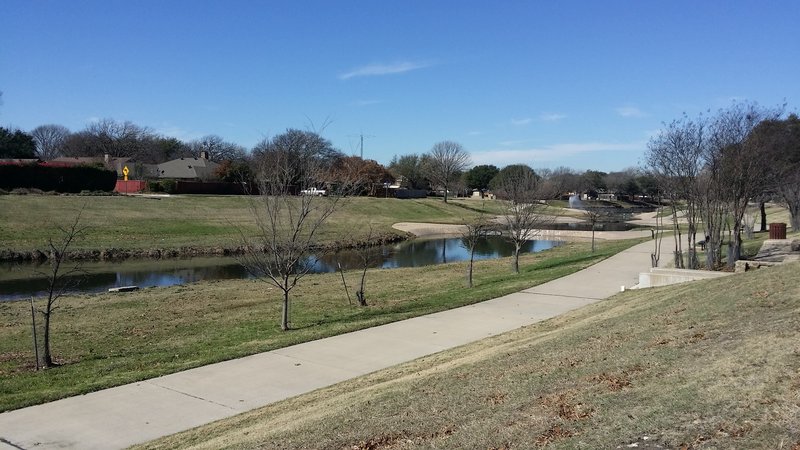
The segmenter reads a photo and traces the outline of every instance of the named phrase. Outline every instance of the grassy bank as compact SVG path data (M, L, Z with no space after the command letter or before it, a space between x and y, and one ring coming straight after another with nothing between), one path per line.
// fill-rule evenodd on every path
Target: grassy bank
M593 255L587 243L572 243L540 253L521 256L521 275L511 273L509 258L476 262L476 288L465 289L465 262L410 269L370 270L367 281L367 297L372 307L349 306L338 274L309 275L293 292L292 331L283 333L279 328L280 291L260 281L239 280L208 282L165 288L153 288L131 293L68 297L62 299L53 324L53 351L63 367L36 372L32 366L29 305L24 302L0 303L0 410L13 409L259 352L481 301L530 287L580 270L633 244L633 242L602 242ZM349 273L350 286L356 282L356 273Z
M796 276L800 266L796 263L715 280L622 293L608 300L538 324L346 382L152 443L146 448L319 448L362 449L389 448L588 448L799 448L800 439L800 288Z
M85 203L82 224L91 227L88 239L75 245L75 249L168 249L184 247L229 247L241 245L237 228L248 234L254 233L255 228L247 196L174 196L155 199L142 197L114 196L99 197L15 195L0 196L0 250L27 251L46 248L47 237L57 236L57 227L69 223ZM361 236L353 235L353 230L364 230L367 223L372 223L376 233L392 233L391 225L398 222L460 223L478 216L483 209L492 214L499 209L496 204L469 199L463 199L446 204L440 199L403 200L359 197L347 199L329 221L319 237L322 242L329 242L340 239L343 234L354 240Z

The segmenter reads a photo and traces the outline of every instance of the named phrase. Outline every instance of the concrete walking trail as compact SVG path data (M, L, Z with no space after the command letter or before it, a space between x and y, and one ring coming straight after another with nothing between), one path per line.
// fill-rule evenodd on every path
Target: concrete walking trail
M480 303L215 364L126 385L0 414L0 450L37 448L110 449L126 447L185 430L385 368L541 321L607 298L620 291L621 286L630 287L637 283L639 273L650 269L650 254L655 244L651 241L640 244L576 273L523 291Z

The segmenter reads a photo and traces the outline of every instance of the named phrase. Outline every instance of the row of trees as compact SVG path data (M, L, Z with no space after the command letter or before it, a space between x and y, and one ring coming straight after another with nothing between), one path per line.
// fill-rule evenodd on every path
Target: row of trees
M721 266L724 231L728 232L727 266L732 267L742 254L742 236L751 203L772 199L784 202L789 207L793 228L800 226L800 124L796 114L782 120L783 108L764 108L755 103L734 103L731 107L706 115L695 117L684 116L671 122L649 142L646 158L648 168L655 178L660 192L670 203L675 239L674 259L676 267L697 268L700 264L697 254L698 234L701 230L706 251L706 268L713 269ZM678 217L684 217L687 224L685 250Z
M198 157L202 151L207 152L212 160L227 160L236 161L245 159L248 151L243 147L227 141L216 135L210 135L188 142L160 135L150 128L140 126L129 121L120 122L112 119L103 119L91 123L78 132L72 132L64 126L55 124L40 125L29 132L0 128L0 158L38 158L46 161L61 157L103 156L107 154L112 157L129 157L139 162L154 164L181 157Z
M281 145L285 146L298 139L308 143L317 140L319 145L305 145L304 148L317 148L335 178L362 177L366 172L376 184L402 178L405 187L413 189L440 190L447 196L451 191L464 192L474 189L493 190L497 187L492 181L500 169L493 165L479 165L466 170L470 163L469 153L458 143L450 141L438 142L428 153L395 156L387 168L374 161L346 156L316 133L292 129L273 138L265 138L250 150L212 134L189 142L160 135L153 130L127 121L122 122L111 119L103 119L91 123L82 130L74 133L64 126L52 124L38 126L29 132L0 128L0 158L38 158L46 161L59 157L95 156L130 157L138 164L154 164L181 157L198 157L205 151L212 160L224 163L218 174L225 181L238 181L250 178L264 162L262 156L268 147ZM564 166L554 170L542 169L537 174L543 179L542 191L545 198L555 198L564 193L577 191L593 193L605 190L613 191L622 195L653 194L655 185L652 179L631 169L619 172L606 173L592 170L580 173ZM295 164L305 164L308 154L295 157Z

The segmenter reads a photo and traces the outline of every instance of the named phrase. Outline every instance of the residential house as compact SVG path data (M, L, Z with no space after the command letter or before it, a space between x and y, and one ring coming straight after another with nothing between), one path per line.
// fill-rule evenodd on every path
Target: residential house
M156 177L161 178L201 181L218 180L216 170L221 165L208 159L208 152L202 151L199 158L193 157L180 158L162 163L156 166Z

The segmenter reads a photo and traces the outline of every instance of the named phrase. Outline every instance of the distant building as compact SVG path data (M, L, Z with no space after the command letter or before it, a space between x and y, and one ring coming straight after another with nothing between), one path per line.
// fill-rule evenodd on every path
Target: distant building
M155 168L157 178L165 178L183 180L187 180L206 181L219 179L215 171L221 165L208 159L208 153L203 150L199 158L189 157L177 159L158 164Z

